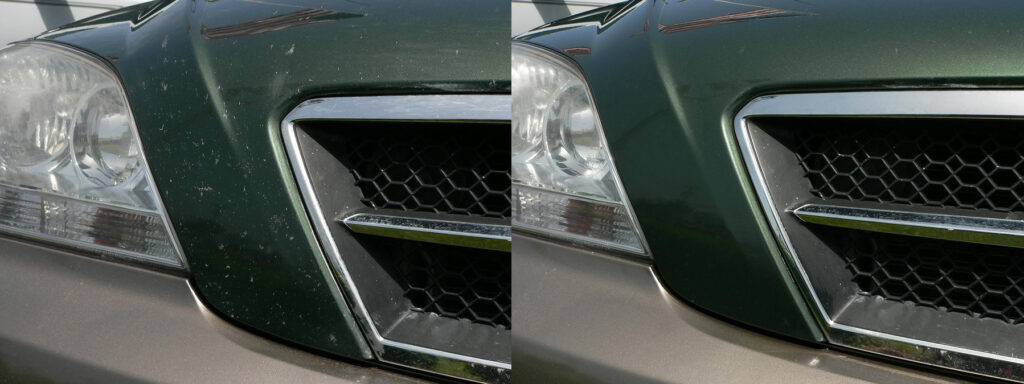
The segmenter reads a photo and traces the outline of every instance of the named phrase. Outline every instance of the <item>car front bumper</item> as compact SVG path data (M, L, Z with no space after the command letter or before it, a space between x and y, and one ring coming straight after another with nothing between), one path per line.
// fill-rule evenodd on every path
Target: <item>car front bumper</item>
M187 279L72 254L15 240L0 239L0 382L298 382L419 383L423 381L368 365L339 361L278 343L236 327L209 311L194 294Z
M513 237L513 301L516 306L516 329L513 333L513 364L518 367L515 377L516 382L643 383L683 382L690 383L812 382L819 383L854 382L932 383L952 381L949 378L823 348L815 348L783 340L731 324L697 310L682 302L663 288L650 265L552 243L522 235Z

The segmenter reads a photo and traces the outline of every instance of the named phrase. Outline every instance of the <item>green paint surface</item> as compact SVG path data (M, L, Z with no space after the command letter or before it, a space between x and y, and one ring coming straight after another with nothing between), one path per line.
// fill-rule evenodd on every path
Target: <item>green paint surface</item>
M306 214L282 144L279 125L286 114L302 101L316 97L393 94L509 93L508 3L496 0L411 2L401 1L346 2L296 0L290 2L181 0L146 3L88 19L39 37L89 50L113 63L122 78L157 185L186 256L198 294L217 312L258 330L331 353L360 358L372 356L319 246Z
M1024 85L1024 25L1018 22L1024 3L1009 1L968 2L956 1L820 1L774 0L750 2L690 1L647 1L604 8L524 35L521 39L559 51L576 47L590 47L590 55L572 57L581 67L591 87L619 171L666 285L682 298L711 311L760 328L810 341L822 341L820 327L809 309L806 292L769 229L742 161L733 128L733 117L743 105L755 97L767 94L848 90L911 89L1008 88Z

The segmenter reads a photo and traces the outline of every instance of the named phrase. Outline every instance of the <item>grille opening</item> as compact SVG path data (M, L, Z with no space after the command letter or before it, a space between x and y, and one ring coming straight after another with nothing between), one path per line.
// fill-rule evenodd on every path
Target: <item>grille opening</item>
M790 118L766 117L757 119L765 126L769 134L777 138L793 152L811 188L810 192L818 198L895 204L927 206L1000 212L1024 212L1024 136L1024 121L1007 119L953 118Z
M779 179L775 188L781 196L797 196L800 202L840 200L871 204L876 209L913 209L905 206L936 207L951 214L1018 217L1024 210L1024 121L1005 119L956 118L766 117L757 119L757 126L779 143L784 151L773 158L788 170L776 174L791 182ZM850 272L849 277L832 276L854 283L857 294L982 318L990 318L1014 325L1024 323L1024 250L1012 248L812 225L808 233L834 252L838 265ZM789 230L799 238L800 231ZM822 265L821 272L831 269Z
M380 245L389 248L394 260L394 274L403 291L403 296L411 302L413 311L438 315L444 317L468 320L475 323L511 329L511 259L508 253L402 240L380 239Z
M346 123L346 127L318 132L317 128L337 127L337 123L308 123L317 139L330 147L333 154L350 172L360 193L360 203L372 208L498 218L510 218L511 204L510 150L511 140L507 129L495 129L494 124L482 123L373 122Z
M774 115L740 116L739 137L754 182L760 186L768 214L814 295L815 307L830 325L826 330L832 343L997 377L1019 378L1021 372L1001 358L1017 358L1024 339L1024 249L967 242L935 239L861 230L912 231L913 226L896 227L869 220L893 218L941 223L951 216L1024 220L1024 118L950 116L868 117L843 115L844 103L876 96L871 93L844 95L840 103L821 106L836 113L829 116L795 116L780 101L791 96L781 95L753 110ZM851 229L841 219L804 222L793 211L808 204L864 210L865 217L850 216L857 224ZM869 104L851 108L866 113L876 108L885 112L900 106ZM941 112L941 104L923 109Z
M301 122L295 129L296 140L324 217L331 221L331 235L351 280L347 284L356 287L371 324L383 339L495 362L511 362L511 254L505 252L390 238L350 230L340 220L358 212L494 225L508 225L510 209L510 149L509 123L434 122L321 120Z
M916 305L965 314L975 317L996 319L1014 325L1024 323L1024 250L1020 249L835 228L822 227L814 229L816 233L834 248L842 259L861 295L882 297L889 300L912 303Z

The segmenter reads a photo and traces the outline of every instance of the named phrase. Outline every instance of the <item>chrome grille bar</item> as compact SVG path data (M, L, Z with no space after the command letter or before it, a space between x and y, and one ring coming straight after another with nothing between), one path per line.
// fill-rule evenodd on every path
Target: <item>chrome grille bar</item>
M357 213L338 220L354 232L363 234L457 246L502 251L511 251L510 226L420 218L414 217L368 213Z
M887 209L875 209L815 204L806 204L792 211L802 222L808 223L853 229L935 239L958 241L1020 248L1024 248L1024 221L941 214L922 213Z

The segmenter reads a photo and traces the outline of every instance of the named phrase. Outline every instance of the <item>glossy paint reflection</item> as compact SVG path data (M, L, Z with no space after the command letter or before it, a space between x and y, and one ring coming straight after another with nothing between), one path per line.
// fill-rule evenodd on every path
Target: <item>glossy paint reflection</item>
M213 310L247 326L334 354L363 358L372 356L314 236L281 144L279 125L287 112L304 100L321 96L441 93L509 93L508 3L496 0L473 2L449 0L425 3L390 1L361 3L308 0L283 3L264 1L169 1L144 4L48 33L44 38L82 47L114 62L125 85L148 160L192 270L196 288Z
M682 1L648 1L627 12L612 8L553 24L521 38L557 50L582 46L591 47L591 55L573 57L587 77L624 185L651 246L659 272L672 291L712 311L764 329L807 340L823 340L821 326L808 309L806 291L793 280L789 262L780 251L757 202L737 148L731 122L739 107L759 95L800 92L872 89L907 89L1004 88L1024 85L1019 63L1024 62L1024 26L1015 20L1023 4L998 0L980 7L964 2L942 0L926 7L917 2L872 0L864 2L772 0L740 2L707 0ZM657 26L664 26L660 33L645 33ZM600 22L620 14L613 23Z

